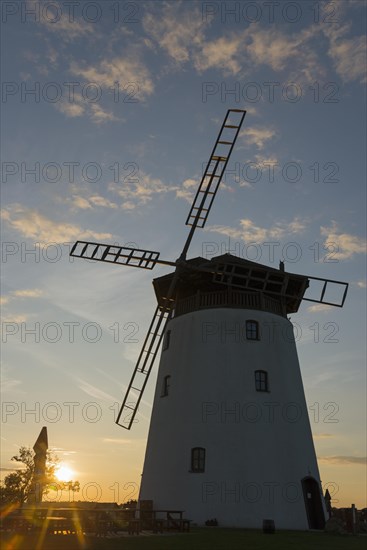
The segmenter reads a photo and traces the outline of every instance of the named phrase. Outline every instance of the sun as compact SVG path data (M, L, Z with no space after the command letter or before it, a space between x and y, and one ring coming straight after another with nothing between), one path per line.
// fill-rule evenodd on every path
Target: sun
M58 480L64 482L71 481L75 475L75 472L70 468L66 465L62 465L56 470L55 474Z

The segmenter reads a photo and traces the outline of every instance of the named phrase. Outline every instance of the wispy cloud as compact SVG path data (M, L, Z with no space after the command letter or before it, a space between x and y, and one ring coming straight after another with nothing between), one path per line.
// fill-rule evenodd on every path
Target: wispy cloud
M25 207L19 204L12 204L1 211L1 217L8 226L20 233L23 237L28 238L40 243L62 243L71 242L77 239L90 238L92 237L100 240L113 238L110 233L99 233L92 230L82 230L79 226L62 222L57 222L46 217L36 210Z
M333 464L338 465L344 465L357 464L366 465L367 457L363 457L351 456L346 455L344 456L322 456L318 458L319 463L333 465Z
M177 186L173 186L166 184L160 179L152 176L140 170L138 177L129 179L130 181L125 182L123 186L113 183L109 183L108 190L116 194L124 200L122 207L131 210L138 206L143 205L152 200L155 195L170 192L177 192L181 189Z
M14 378L10 375L9 370L7 367L3 367L1 377L1 391L4 392L13 392L14 390L19 393L19 387L22 383L21 380Z
M342 233L335 221L333 221L331 227L320 227L321 236L325 237L324 246L332 244L336 246L337 250L333 254L333 259L340 260L348 259L352 257L356 254L366 254L366 242L363 238L347 233Z
M336 437L332 434L328 433L321 433L319 434L313 434L313 438L316 439L328 439Z
M2 321L8 323L13 323L18 324L23 323L27 321L28 317L26 314L8 314L10 315L6 315L2 316Z
M314 305L307 307L307 311L312 313L317 312L325 312L325 313L333 309L332 306L331 306L324 304L314 304Z
M277 136L276 130L270 128L252 127L246 127L246 129L242 130L239 137L243 139L247 145L255 145L259 149L263 149L266 143L267 142Z
M76 62L72 62L70 68L70 72L75 75L84 79L88 82L97 84L106 88L114 89L121 99L123 94L128 95L131 102L143 100L154 92L154 86L152 78L148 69L142 61L135 55L131 54L120 57L106 58L94 65L86 65ZM95 116L98 116L98 108L95 106ZM97 105L95 102L90 105Z
M122 445L126 445L131 444L131 440L130 439L118 438L104 438L102 439L103 443L109 443ZM135 441L134 442L135 444Z
M90 396L96 399L103 401L115 403L118 400L113 396L105 392L99 388L95 386L84 380L77 377L74 378L78 385L80 389Z
M70 202L73 210L87 210L92 209L95 207L101 207L114 209L118 208L118 204L102 196L98 195L94 195L85 197L78 195L73 195L72 198L67 200L67 202Z
M367 59L366 50L366 40L365 36L346 37L351 28L349 23L344 25L324 25L323 31L329 40L329 47L328 54L333 61L336 72L340 75L344 82L358 80L362 82L366 82L366 63Z
M367 283L366 280L361 280L356 283L359 288L365 288L367 287Z
M247 242L264 242L270 239L275 240L279 240L290 234L300 234L304 232L307 226L307 221L296 217L290 222L276 222L273 226L266 228L258 226L250 219L244 219L240 220L240 228L236 229L228 226L210 226L207 230L219 233L235 239L240 239Z
M75 93L69 97L60 98L61 100L53 104L56 109L68 117L73 118L87 116L93 123L100 124L107 122L116 121L122 122L125 120L114 115L114 113L103 108L101 104L92 102L85 98L81 94Z
M196 6L192 6L190 10L184 11L180 9L180 3L163 3L158 10L159 16L156 9L146 11L143 20L143 26L145 31L158 45L162 49L178 64L188 62L192 54L192 49L199 46L202 41L205 24L202 20L200 11Z
M195 194L198 187L198 181L194 179L190 178L184 180L180 189L177 189L176 194L177 198L183 198L191 204L193 200Z
M8 295L0 297L0 303L1 305L5 305L17 298L37 298L43 295L43 291L40 289L20 289L12 292Z
M15 290L12 294L17 297L27 298L31 298L40 297L43 293L44 292L40 289L24 289L20 290Z
M243 41L242 36L232 34L232 37L223 36L211 42L205 42L201 45L201 49L195 54L195 66L199 72L201 72L213 68L220 69L225 74L231 74L235 75L239 73L242 67L239 57L239 53L243 51L242 45Z
M75 16L71 18L66 9L65 10L55 2L51 2L47 9L47 17L43 16L39 18L39 23L42 24L44 29L49 31L58 35L59 39L65 42L70 42L88 36L96 36L96 26L93 22L89 22L82 18ZM29 8L34 9L34 0L26 0L26 3L30 4Z

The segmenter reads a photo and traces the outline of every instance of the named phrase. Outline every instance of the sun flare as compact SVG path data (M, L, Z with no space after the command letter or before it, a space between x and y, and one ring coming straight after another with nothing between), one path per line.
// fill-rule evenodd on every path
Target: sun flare
M73 470L66 465L62 465L56 470L55 474L58 480L64 482L70 481L74 479L75 473Z

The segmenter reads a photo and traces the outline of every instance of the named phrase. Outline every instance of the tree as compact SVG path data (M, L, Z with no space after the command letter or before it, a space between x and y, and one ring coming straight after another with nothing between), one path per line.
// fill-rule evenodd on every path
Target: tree
M17 503L21 505L27 501L31 488L34 471L34 454L30 447L21 446L19 450L18 454L12 457L11 460L24 465L24 467L17 469L5 476L4 480L0 483L0 500L1 504L8 503ZM43 491L44 495L48 490L48 485L57 482L55 472L59 462L59 458L51 452L47 452L45 484Z
M58 482L58 485L61 490L67 490L69 493L69 502L71 501L70 498L70 494L72 491L73 495L73 502L74 500L74 493L80 491L80 483L79 481L75 481L69 480L71 481L63 482Z

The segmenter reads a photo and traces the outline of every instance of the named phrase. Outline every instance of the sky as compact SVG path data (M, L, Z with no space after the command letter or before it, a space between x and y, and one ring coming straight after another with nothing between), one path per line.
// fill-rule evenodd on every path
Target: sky
M335 506L366 506L365 235L365 158L366 142L365 63L366 3L361 0L325 2L105 2L2 2L2 285L2 414L1 465L3 476L13 467L10 459L21 445L33 445L43 425L47 426L50 446L81 485L79 499L122 502L138 495L158 363L150 380L132 431L119 428L114 421L156 305L151 280L171 271L161 265L150 271L69 258L69 249L77 239L131 246L160 252L163 259L176 260L187 236L186 217L227 109L247 109L246 117L205 228L196 231L188 256L209 258L227 252L277 268L281 259L289 272L349 282L349 292L343 309L304 301L293 319L304 386L323 487L329 489ZM49 501L69 496L49 493Z

